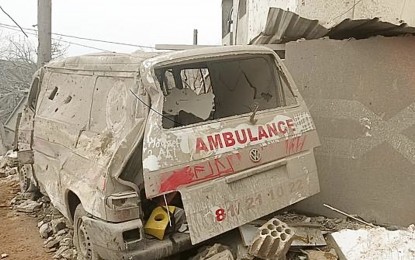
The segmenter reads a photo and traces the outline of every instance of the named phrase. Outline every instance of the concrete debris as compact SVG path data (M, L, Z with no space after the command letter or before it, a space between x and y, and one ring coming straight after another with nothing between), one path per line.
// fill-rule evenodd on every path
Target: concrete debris
M228 250L223 250L225 251L219 252L219 253L212 256L208 258L205 258L205 260L234 260L232 253Z
M302 222L296 223L291 223L289 226L293 229L295 234L294 239L291 246L325 246L326 244L321 228L322 226L318 224L310 223L312 218L308 217ZM244 245L247 246L251 245L254 238L255 237L259 227L263 225L267 220L256 220L239 227L239 229ZM340 218L339 220L335 220L335 222L341 222Z
M206 248L195 256L189 259L190 260L234 260L232 253L228 247L217 243L212 246Z
M51 235L52 231L52 229L50 223L44 223L39 229L40 236L43 238L47 238Z
M234 240L229 242L230 247L217 243L209 247L205 247L195 256L188 260L251 260L256 257L264 259L289 259L320 260L351 259L415 259L415 225L411 225L407 230L401 230L391 231L384 228L368 228L367 224L360 223L351 218L328 218L321 216L312 217L291 213L283 213L268 221L264 220L257 220L239 228L242 242L236 245ZM9 204L17 211L28 213L38 218L37 226L41 237L45 239L44 244L45 251L53 254L53 259L66 260L72 260L77 259L77 253L73 244L73 230L71 225L56 208L52 206L48 197L44 196L38 199L31 193L19 193ZM178 231L188 233L188 225L185 223L179 223ZM328 236L328 243L324 240L324 235L336 232ZM8 254L2 254L0 258L8 258ZM10 176L2 180L7 181Z
M40 236L45 239L44 244L45 251L49 253L54 253L53 259L59 259L72 260L77 259L77 253L73 244L73 229L59 211L51 205L50 200L46 195L34 201L30 199L37 198L31 193L19 193L10 203L16 210L29 213L33 216L38 218L38 222L37 226L39 229Z
M340 218L328 218L323 216L319 216L311 217L300 214L284 212L284 213L274 216L277 218L286 223L290 226L306 226L303 224L307 223L309 227L321 228L319 229L332 232L347 229L353 229L355 230L363 228L367 228L368 227L364 224L357 222L352 219Z
M48 243L46 243L45 247L49 249L58 247L60 243L61 242L56 239L52 238Z
M320 229L312 227L303 226L293 227L291 226L294 231L295 235L292 244L292 246L310 247L311 246L323 246L327 245L327 244L322 233Z
M307 259L310 260L337 260L338 258L338 257L335 250L334 249L330 249L328 252L324 251L316 250L306 250Z
M66 228L66 223L65 218L60 218L58 219L54 219L51 221L52 227L53 232L56 233L57 233L65 228Z
M53 257L53 259L60 259L61 257L65 252L65 251L70 250L70 248L66 246L63 246L59 248L56 252Z
M56 252L57 250L57 248L55 247L51 248L45 248L45 252L50 253Z
M74 247L73 243L73 239L71 237L67 237L61 240L63 241L60 241L60 245L63 246Z
M384 228L375 228L355 230L342 230L338 232L332 233L329 237L341 259L353 260L354 259L405 259L415 259L415 230L412 225L406 230L390 231Z
M5 156L0 156L0 177L6 177L12 175L16 175L18 172L17 165L18 167L17 161L17 157L14 157L16 152L9 151Z
M239 260L250 260L254 259L254 256L250 255L248 252L248 247L245 246L242 241L242 243L237 244L236 253L236 259Z
M63 251L60 256L61 258L70 260L75 259L76 259L76 257L77 253L75 249L70 249Z
M294 231L285 224L276 218L273 218L258 229L257 235L254 239L248 250L249 254L262 259L284 259L289 249L294 238Z
M40 228L44 223L43 219L42 221L38 222L37 227Z
M67 229L63 229L59 231L56 233L56 236L60 236L65 234L69 231Z
M22 203L16 206L16 210L20 212L31 213L33 213L39 211L42 205L42 204L35 201L29 200L27 200Z
M0 156L0 178L9 177L7 176L17 175L18 171L18 167L17 169L18 164L17 157L17 153L13 151L9 150L4 156Z

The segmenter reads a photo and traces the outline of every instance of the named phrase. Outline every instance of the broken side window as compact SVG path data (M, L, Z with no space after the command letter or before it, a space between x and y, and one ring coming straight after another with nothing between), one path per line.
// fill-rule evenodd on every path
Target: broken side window
M30 108L31 108L34 112L36 108L39 91L39 78L37 77L33 80L32 84L28 98L28 104Z
M259 111L295 104L295 99L284 76L277 69L272 56L266 55L251 55L238 58L214 60L157 69L156 72L165 97L163 109L163 128L169 128L193 124L226 117L251 113L257 106Z

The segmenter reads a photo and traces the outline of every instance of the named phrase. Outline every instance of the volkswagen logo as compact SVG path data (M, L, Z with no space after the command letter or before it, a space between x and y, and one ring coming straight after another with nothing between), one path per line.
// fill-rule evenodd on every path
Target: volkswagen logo
M258 149L254 148L250 150L249 154L251 161L255 162L256 163L260 161L261 159L261 155Z

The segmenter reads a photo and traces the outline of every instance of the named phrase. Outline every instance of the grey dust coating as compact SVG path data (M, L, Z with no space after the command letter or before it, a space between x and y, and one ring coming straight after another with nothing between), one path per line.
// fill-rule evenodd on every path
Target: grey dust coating
M28 100L20 121L18 132L19 158L26 158L21 173L28 182L27 189L38 188L49 196L54 206L74 224L74 245L84 245L80 253L98 255L107 259L135 257L145 259L162 258L187 249L193 244L201 242L311 196L319 191L317 172L313 149L320 144L312 118L288 71L273 51L263 47L247 46L208 48L166 53L152 53L138 52L131 54L101 53L63 59L49 63L35 74ZM152 209L150 205L156 201L183 207L189 224L190 234L173 233L175 239L155 240L146 238L143 227ZM250 158L251 149L256 149L255 157Z

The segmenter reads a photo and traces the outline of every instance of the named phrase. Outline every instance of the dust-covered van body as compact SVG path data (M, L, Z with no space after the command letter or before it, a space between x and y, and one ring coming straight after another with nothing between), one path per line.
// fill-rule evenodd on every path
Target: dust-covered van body
M88 258L121 259L158 259L187 249L196 244L273 212L317 193L319 188L313 148L319 145L317 133L310 114L291 77L280 60L272 50L263 47L245 46L205 48L169 53L98 54L75 57L49 63L37 72L18 128L18 146L21 162L22 189L29 190L38 187L51 198L52 203L74 224L76 245L80 254ZM184 209L190 233L174 232L164 239L148 239L144 234L144 227L154 207L167 204Z

